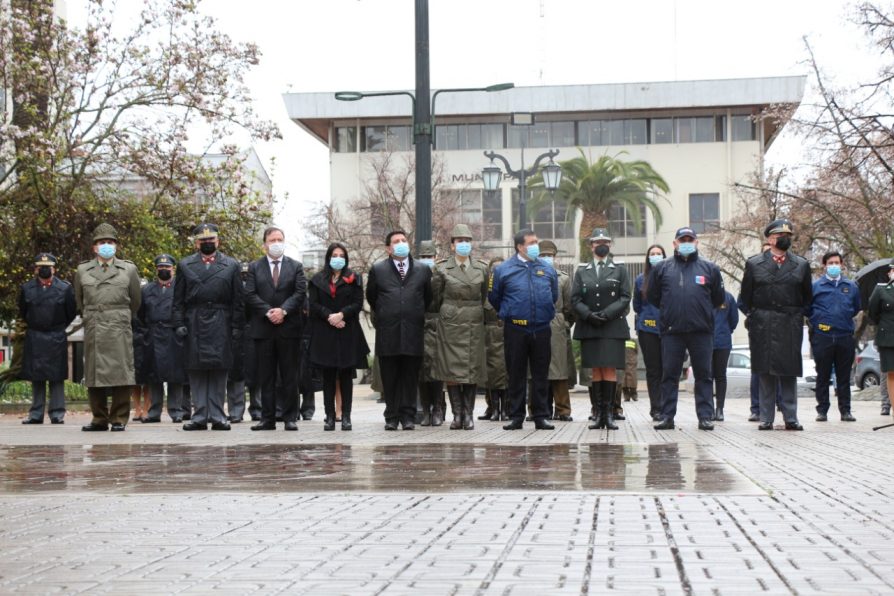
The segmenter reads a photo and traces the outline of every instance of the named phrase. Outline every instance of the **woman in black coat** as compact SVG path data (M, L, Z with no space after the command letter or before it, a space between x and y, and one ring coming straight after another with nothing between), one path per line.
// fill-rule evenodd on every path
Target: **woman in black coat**
M352 430L351 415L353 380L356 368L367 368L367 356L370 351L358 319L363 305L362 277L348 268L348 252L343 244L336 242L328 246L324 268L312 278L308 290L311 336L309 354L311 364L322 371L325 414L324 430L330 431L335 429L335 395L337 382L342 396L342 409L341 422L342 430Z
M877 327L875 343L880 356L881 370L886 373L886 381L889 396L894 394L894 259L892 259L888 271L889 282L885 284L878 284L870 297L868 308L868 315L870 319Z

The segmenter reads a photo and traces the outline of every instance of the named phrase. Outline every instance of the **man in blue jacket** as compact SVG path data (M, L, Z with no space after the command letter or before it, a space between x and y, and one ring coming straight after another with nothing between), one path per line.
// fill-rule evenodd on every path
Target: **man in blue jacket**
M851 408L850 376L855 357L854 332L854 318L861 310L861 301L858 286L842 274L842 255L837 251L830 251L823 255L824 275L813 282L813 299L807 310L809 321L811 346L817 374L816 381L817 421L825 422L830 407L829 388L833 365L836 375L836 391L841 421L855 421Z
M674 256L661 262L653 271L647 294L648 301L660 309L660 316L662 356L661 409L662 421L653 428L660 430L673 429L678 397L679 382L686 351L690 354L695 381L694 389L699 430L713 430L712 363L714 319L714 309L724 303L725 293L719 269L713 262L699 258L697 233L689 227L677 229L674 242Z
M522 429L525 414L527 374L530 369L532 390L531 409L536 429L552 430L554 426L548 423L549 409L547 401L548 383L548 372L551 356L550 340L551 336L550 324L555 314L555 304L558 298L558 279L555 269L539 259L538 237L531 229L523 229L516 234L514 240L516 255L497 267L490 278L488 300L504 322L504 348L508 379L508 395L510 403L509 421L504 430Z

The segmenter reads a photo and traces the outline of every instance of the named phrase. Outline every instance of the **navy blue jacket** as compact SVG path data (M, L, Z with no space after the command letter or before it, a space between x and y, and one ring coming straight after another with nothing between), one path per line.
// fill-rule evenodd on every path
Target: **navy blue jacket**
M555 269L539 259L532 261L523 260L516 254L496 268L490 278L488 300L505 323L522 327L531 332L543 331L548 328L555 315L555 304L558 299L558 277Z
M732 333L737 327L739 320L736 298L730 293L725 291L725 298L724 303L715 309L714 330L714 343L713 347L715 350L728 349L732 349Z
M724 304L725 293L719 268L712 262L701 258L696 253L685 258L675 252L674 257L666 259L652 270L647 296L649 301L660 309L660 334L707 333L713 334L714 326L714 308Z
M852 335L855 329L854 318L861 310L861 300L858 286L852 280L842 277L836 282L824 275L812 283L813 295L811 303L806 309L810 327L813 333L835 337Z
M660 310L646 299L642 294L642 288L644 281L644 274L640 274L635 278L633 304L633 309L636 314L636 322L635 327L638 333L644 332L655 334L660 334Z

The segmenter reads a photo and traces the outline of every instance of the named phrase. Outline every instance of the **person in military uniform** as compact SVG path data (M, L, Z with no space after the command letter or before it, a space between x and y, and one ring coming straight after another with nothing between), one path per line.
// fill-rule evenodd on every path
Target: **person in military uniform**
M869 318L873 324L877 325L877 332L875 340L880 359L881 371L886 373L885 385L889 397L894 391L894 258L889 265L887 284L878 284L870 297L867 312Z
M243 333L241 337L232 341L233 359L227 376L226 393L227 418L230 423L242 423L246 407L245 401L246 393L247 344L246 335L250 326L246 324L243 328ZM244 293L246 280L242 277L242 263L239 263L240 277ZM246 304L244 311L245 321L250 315L250 311Z
M802 375L801 347L803 339L803 321L805 309L812 301L812 277L809 263L803 258L789 252L794 228L788 219L776 219L765 227L764 234L771 246L766 252L749 258L746 262L739 300L740 308L747 316L745 325L748 330L752 372L759 374L760 430L772 430L775 416L777 383L781 386L781 406L786 430L804 430L797 418L796 378Z
M494 421L508 421L510 404L507 395L508 380L504 350L503 323L494 307L487 301L484 307L484 315L486 334L486 355L487 377L486 386L491 412L489 420ZM489 279L492 277L497 266L504 262L503 257L495 257L488 263ZM489 280L489 288L491 284Z
M442 382L433 377L434 360L437 349L437 328L438 312L433 305L438 302L436 297L425 314L424 353L419 385L419 398L422 415L420 422L421 426L439 426L443 424L445 408L446 404ZM426 265L434 270L437 251L433 240L420 241L417 262Z
M568 351L567 347L570 340L570 330L574 320L574 313L571 303L572 280L567 273L555 268L554 260L558 250L556 244L549 240L540 240L540 259L556 269L559 286L559 297L555 305L556 312L551 324L551 356L548 376L555 409L553 418L562 421L572 421L569 387L569 372Z
M449 428L470 430L474 428L474 405L478 385L486 383L486 369L484 311L489 277L486 264L471 258L473 235L467 224L457 224L451 232L451 245L454 255L437 265L432 282L433 310L438 311L437 326L437 347L435 352L433 377L446 383L453 419Z
M248 407L249 414L252 421L260 421L262 409L261 398L261 388L257 373L257 361L254 342L249 332L251 315L250 308L246 304L245 313L245 330L243 338L243 345L244 355L243 370L245 389L247 390L249 402ZM241 264L241 278L244 290L249 271L250 263L246 261Z
M64 382L68 373L68 358L66 329L76 317L76 299L71 285L55 277L57 258L49 253L40 253L34 260L34 278L22 285L18 297L19 319L27 325L25 336L21 378L32 382L32 402L28 418L22 421L23 424L43 424L48 384L50 399L48 411L51 424L63 424L66 410L64 396Z
M186 373L184 368L185 352L185 343L183 338L177 336L173 320L173 305L175 272L174 268L176 261L170 254L161 254L154 259L156 279L142 287L142 300L138 317L147 334L147 350L150 354L151 368L149 375L149 387L151 399L149 411L143 423L160 423L165 396L165 384L167 384L167 411L173 422L177 423L182 422L184 414L183 403L183 386L186 381Z
M82 427L83 431L107 431L124 431L129 418L131 390L135 382L133 340L131 320L141 306L140 278L136 267L132 262L117 258L118 237L115 228L107 223L101 223L93 231L93 251L97 258L81 263L77 268L74 284L76 303L84 324L84 379L93 416L92 422ZM106 400L109 391L112 395L111 410Z
M187 352L186 367L194 410L190 421L182 425L185 431L207 430L209 420L212 430L230 430L230 425L224 413L227 374L233 359L233 342L242 340L245 322L242 285L239 262L218 250L219 243L218 226L206 222L196 227L193 232L197 252L179 261L174 287L174 322L178 336L186 339Z
M629 329L626 318L632 297L630 280L626 266L614 262L610 249L612 240L605 229L595 228L588 241L594 256L592 261L578 268L573 282L571 300L577 321L574 332L574 339L581 340L581 367L593 369L589 390L591 405L595 418L589 429L618 429L614 422L613 404L617 383L617 370L625 367L625 342L629 337Z

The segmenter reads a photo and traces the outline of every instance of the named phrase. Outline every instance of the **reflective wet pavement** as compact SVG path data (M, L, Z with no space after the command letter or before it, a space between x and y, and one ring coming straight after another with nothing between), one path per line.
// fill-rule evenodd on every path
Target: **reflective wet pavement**
M423 444L378 446L269 444L265 445L214 446L119 444L113 445L0 447L0 493L10 494L55 491L83 491L113 493L246 492L379 492L582 491L758 494L759 489L730 466L710 455L707 449L691 444L627 445L612 444L515 446L480 444Z

